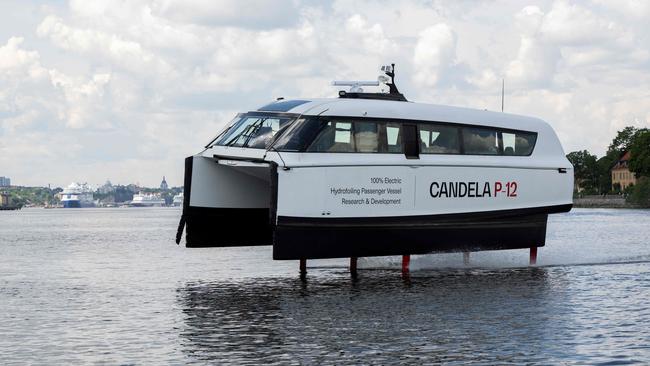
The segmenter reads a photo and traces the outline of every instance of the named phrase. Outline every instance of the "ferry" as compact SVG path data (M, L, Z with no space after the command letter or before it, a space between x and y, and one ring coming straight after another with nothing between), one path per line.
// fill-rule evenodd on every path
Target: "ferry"
M81 208L94 207L93 194L92 189L86 183L82 184L73 182L60 193L60 197L63 208Z
M173 196L172 205L172 206L177 207L179 207L183 205L183 192Z
M132 200L129 206L136 207L160 207L165 206L165 201L160 195L156 194L144 193L140 192L140 193L134 195Z
M541 119L499 112L410 102L396 89L394 64L383 67L378 82L333 82L352 89L339 91L338 98L278 100L250 111L238 114L200 153L186 158L183 212L176 239L179 244L184 227L186 247L216 247L273 245L273 259L280 260L377 256L530 248L532 253L545 244L548 215L572 209L573 169L553 128ZM376 93L363 92L362 86L383 85L389 91Z

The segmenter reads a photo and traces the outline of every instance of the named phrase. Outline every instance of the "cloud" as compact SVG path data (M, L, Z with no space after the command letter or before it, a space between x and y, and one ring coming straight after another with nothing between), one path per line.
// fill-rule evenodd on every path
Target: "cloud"
M456 53L456 44L457 40L455 34L447 24L441 23L427 28L420 33L413 53L413 64L416 71L414 77L418 84L431 87L437 85L440 80L442 75L452 67L455 61Z
M299 13L295 1L287 0L266 1L261 0L161 0L152 2L151 8L154 12L177 22L197 24L207 26L224 26L254 29L268 29L289 27L296 24L299 19Z
M328 97L337 93L328 82L337 79L375 79L379 65L396 62L398 87L410 100L500 110L501 78L506 78L506 111L541 117L553 124L567 150L587 148L600 155L616 129L626 124L649 125L650 46L649 9L644 1L602 2L533 1L530 5L484 1L447 3L412 0L394 0L391 5L375 0L320 2L311 0L263 1L173 1L169 0L91 1L73 0L46 6L33 5L18 21L5 15L0 32L0 175L10 175L17 184L68 184L72 180L102 183L107 177L116 182L157 185L163 173L172 184L182 184L183 158L199 150L236 112L252 109L276 97Z
M80 53L95 58L99 61L104 58L108 60L112 66L117 66L129 71L141 74L166 74L172 72L172 67L151 51L146 49L138 42L116 34L112 34L92 29L82 29L69 26L59 17L51 15L46 17L37 29L37 34L41 37L47 37L56 45L66 50Z
M21 49L20 46L25 39L21 37L11 37L4 46L0 47L0 77L6 78L19 75L23 77L27 77L33 79L38 79L45 76L45 69L40 66L40 56L38 52Z

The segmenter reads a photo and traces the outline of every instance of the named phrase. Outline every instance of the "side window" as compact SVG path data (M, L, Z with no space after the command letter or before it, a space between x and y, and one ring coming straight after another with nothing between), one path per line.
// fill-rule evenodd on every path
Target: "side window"
M496 130L485 128L463 128L462 131L464 151L465 154L476 155L500 155L501 150L499 134Z
M386 151L390 153L402 153L403 149L401 140L400 128L400 124L390 122L385 124L386 134Z
M536 141L536 133L518 132L503 132L502 135L503 147L503 151L504 155L517 156L527 156L531 154Z
M379 151L379 139L378 132L380 124L373 122L355 122L329 121L324 128L309 147L306 151L313 152L347 152L370 153L375 153Z
M352 124L343 122L332 122L335 129L334 142L341 144L353 144L351 139L352 133L351 128Z
M386 123L374 121L330 121L325 123L318 135L306 150L309 152L345 152L368 153L402 152L400 137L400 125L395 123ZM386 131L386 125L390 127Z
M460 152L459 135L457 127L433 124L431 123L421 123L418 125L420 134L420 152L423 154L459 154Z
M354 135L356 150L356 152L363 153L374 153L378 152L379 148L378 129L381 124L374 122L354 122Z
M329 121L306 151L313 152L354 152L355 148L353 144L354 142L352 138L352 123L348 122L343 122Z

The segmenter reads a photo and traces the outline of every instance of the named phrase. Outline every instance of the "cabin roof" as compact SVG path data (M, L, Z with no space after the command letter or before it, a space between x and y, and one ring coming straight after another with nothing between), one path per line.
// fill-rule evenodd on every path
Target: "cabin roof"
M545 121L535 118L507 113L458 107L420 103L396 101L365 99L326 98L320 99L281 100L261 107L259 111L278 111L279 106L284 108L283 112L307 115L336 116L365 117L404 119L468 124L537 131L548 126Z

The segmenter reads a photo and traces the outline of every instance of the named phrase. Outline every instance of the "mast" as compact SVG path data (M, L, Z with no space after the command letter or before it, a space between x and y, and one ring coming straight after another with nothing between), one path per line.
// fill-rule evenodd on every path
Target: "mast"
M503 113L504 109L504 78L502 78L502 93L501 98L502 96L501 101L501 110Z

